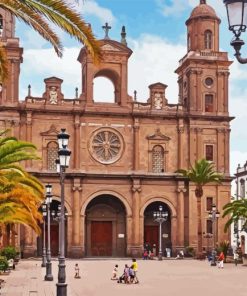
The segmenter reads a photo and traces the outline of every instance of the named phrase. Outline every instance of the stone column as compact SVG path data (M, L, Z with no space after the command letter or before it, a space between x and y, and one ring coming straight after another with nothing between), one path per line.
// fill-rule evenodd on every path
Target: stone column
M224 102L223 100L224 108L224 112L228 113L228 102L229 100L228 95L229 89L228 91L229 87L229 77L230 73L227 71L225 71L224 80Z
M142 251L142 244L140 240L140 196L141 188L140 179L133 179L132 194L132 202L133 218L132 243L132 252L133 256L140 256Z
M74 185L72 189L73 191L73 205L72 224L72 238L71 255L75 258L83 257L82 256L82 246L80 240L81 225L80 224L80 195L82 191L82 187L80 185L80 180L78 179L79 180L74 180Z
M203 111L202 104L202 92L201 88L202 84L202 70L197 70L197 88L196 103L197 111Z
M220 129L217 129L217 170L220 172L225 172L225 162L224 151L225 147L224 142L224 135L225 131L226 130L218 128Z
M196 128L197 138L197 159L199 159L203 157L204 155L202 139L202 135L203 129L201 128Z
M179 185L178 189L177 190L177 221L178 225L177 232L177 246L180 248L184 248L184 194L186 191L186 189L182 186Z
M189 147L189 163L194 164L196 157L196 147L195 142L196 136L195 132L196 134L196 128L192 127L190 129L189 140L190 138Z
M134 150L133 157L134 155L133 163L133 167L134 171L138 171L139 169L139 138L139 119L135 119L134 126L133 125L134 131Z
M184 127L182 126L178 126L178 169L182 169L185 168L184 159L185 158L184 151Z
M26 140L27 142L31 142L32 140L32 114L31 112L27 112L26 121ZM32 163L31 159L26 161L26 165L29 169L31 167Z
M79 169L80 167L80 119L79 115L75 115L74 124L74 169Z
M197 93L196 95L196 90L197 80L196 82L197 71L191 68L187 74L189 81L189 83L188 88L189 86L188 93L188 97L190 101L189 103L190 105L190 111L195 111L196 109L197 101L196 103L196 99Z

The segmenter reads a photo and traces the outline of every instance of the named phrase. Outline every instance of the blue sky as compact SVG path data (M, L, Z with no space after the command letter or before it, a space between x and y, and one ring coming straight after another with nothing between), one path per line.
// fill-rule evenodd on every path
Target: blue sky
M199 0L83 0L85 1L75 8L80 11L86 21L91 23L95 34L99 39L103 38L104 33L101 27L107 21L112 27L110 34L111 39L120 40L120 33L122 25L126 26L128 46L133 50L133 54L129 61L129 93L131 96L136 89L138 93L138 99L145 102L148 97L148 85L158 81L168 84L167 96L169 103L177 103L178 90L177 85L177 76L174 71L178 65L178 61L186 54L186 28L185 23L194 7L199 4ZM17 23L16 35L20 38L21 44L24 48L24 61L21 68L20 95L22 99L27 95L27 84L32 84L32 95L41 97L44 90L44 78L55 76L64 79L63 90L66 98L73 98L75 86L80 88L80 64L76 61L81 45L63 33L58 30L65 47L63 60L57 57L50 45L24 24ZM247 65L241 65L235 61L230 70L230 114L237 118L232 122L231 145L231 170L233 174L238 163L244 164L247 159L247 130L246 126L247 118L247 87L246 83L247 77ZM230 43L232 35L227 28L226 11L222 0L207 0L208 4L212 6L222 20L221 26L220 47L222 51L228 51L230 59L234 60L233 53ZM247 45L242 51L247 55Z

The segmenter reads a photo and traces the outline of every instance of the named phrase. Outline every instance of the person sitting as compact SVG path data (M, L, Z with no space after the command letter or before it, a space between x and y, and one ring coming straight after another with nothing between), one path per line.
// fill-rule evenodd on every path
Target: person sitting
M80 278L79 271L80 270L77 262L75 265L75 274L74 278L80 279L78 278Z
M152 250L149 255L149 259L152 260L154 259L154 254Z
M125 264L124 273L124 282L128 284L129 282L130 284L130 279L129 268L127 264Z
M118 265L116 264L113 270L111 280L118 280Z

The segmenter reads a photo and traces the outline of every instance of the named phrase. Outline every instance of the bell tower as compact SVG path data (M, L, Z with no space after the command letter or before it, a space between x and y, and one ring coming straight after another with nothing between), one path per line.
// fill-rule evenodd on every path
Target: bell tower
M0 81L2 88L0 95L0 105L10 105L18 103L19 95L19 81L20 67L20 63L22 63L22 57L23 49L19 45L19 39L15 37L15 18L10 12L0 8L0 41L6 53L8 64L7 66L8 70L8 78L4 81Z
M114 103L125 108L128 104L128 95L127 91L128 75L128 60L132 53L131 49L127 47L125 27L122 28L121 37L121 43L110 39L108 33L111 28L107 23L102 27L106 33L104 39L100 40L102 59L99 65L94 64L90 55L85 47L81 50L79 55L78 60L81 64L82 76L82 88L80 98L84 101L86 106L94 107L95 105L93 100L94 96L93 89L93 84L94 78L100 77L104 77L109 79L112 83L114 87Z
M180 61L176 72L179 76L178 80L179 86L179 101L189 113L198 113L208 115L228 115L228 79L229 73L228 68L231 63L228 59L227 52L219 52L219 30L220 20L216 14L215 10L211 6L207 5L206 0L200 0L199 5L194 8L189 18L186 22L187 28L187 54Z

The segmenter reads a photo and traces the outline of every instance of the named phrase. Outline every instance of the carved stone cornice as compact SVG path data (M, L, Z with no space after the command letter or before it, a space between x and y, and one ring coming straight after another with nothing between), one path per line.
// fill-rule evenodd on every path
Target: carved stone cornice
M178 133L182 134L180 133L184 133L185 129L184 126L181 126L177 127L177 129Z
M217 128L217 132L220 134L226 133L226 129L224 128Z
M147 136L146 138L149 140L162 140L169 141L171 138L161 133L160 128L157 128L155 131L155 133Z
M50 129L44 132L41 132L40 135L45 136L53 136L51 135L57 136L57 135L59 132L56 128L54 124L53 123L50 127Z
M77 191L81 192L82 191L82 187L80 186L73 186L72 189L73 192Z

